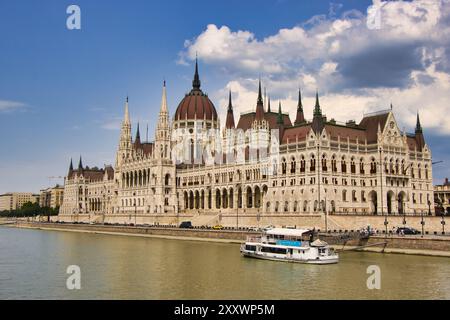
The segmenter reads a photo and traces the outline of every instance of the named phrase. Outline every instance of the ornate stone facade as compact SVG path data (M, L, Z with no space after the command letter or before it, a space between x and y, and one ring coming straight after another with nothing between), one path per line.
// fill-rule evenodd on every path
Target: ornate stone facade
M192 89L181 101L171 122L168 113L165 83L154 142L141 142L138 124L135 140L131 135L131 125L127 98L115 166L100 170L83 168L81 161L77 171L70 167L65 183L65 196L61 214L87 213L118 214L233 214L242 213L262 215L271 214L350 213L373 215L407 213L428 213L433 196L431 152L424 139L418 115L415 134L408 134L400 130L391 109L367 115L357 124L353 120L341 125L323 115L317 93L313 121L305 121L300 91L296 117L293 124L279 103L278 111L272 111L269 98L267 105L263 102L260 84L255 112L241 114L235 126L232 102L230 93L225 125L222 129L213 103L201 89L197 63Z

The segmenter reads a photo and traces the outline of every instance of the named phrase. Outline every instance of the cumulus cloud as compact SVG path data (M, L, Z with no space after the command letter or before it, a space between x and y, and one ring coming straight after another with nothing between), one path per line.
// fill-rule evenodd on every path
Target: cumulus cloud
M301 86L305 96L306 114L311 113L314 94L317 88L322 96L322 104L328 116L344 121L366 112L388 108L391 102L402 125L413 128L417 109L421 112L423 126L450 135L450 119L446 117L436 120L435 114L444 114L449 111L450 57L450 7L447 0L386 1L375 0L370 10L378 10L380 19L376 28L368 28L367 14L353 10L338 15L341 6L333 4L328 15L315 16L304 22L291 28L280 29L276 34L260 39L250 30L232 30L226 26L208 25L204 31L195 38L185 42L185 48L180 54L179 63L188 63L194 59L197 52L201 61L216 67L225 77L227 87L213 94L224 111L226 104L226 88L231 88L236 98L235 105L238 112L252 110L255 105L258 76L262 76L263 81L273 99L282 101L284 110L294 114L296 104L297 88Z

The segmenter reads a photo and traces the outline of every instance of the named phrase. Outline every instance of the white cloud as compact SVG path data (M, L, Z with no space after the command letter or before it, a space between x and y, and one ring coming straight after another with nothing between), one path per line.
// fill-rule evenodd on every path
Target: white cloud
M0 100L0 112L10 112L23 109L26 107L26 104L21 102L5 100Z
M450 135L450 117L435 117L439 114L447 114L450 110L450 7L447 0L417 0L411 2L397 1L381 2L381 28L372 30L367 27L365 14L355 11L343 13L339 18L322 16L315 16L303 24L280 30L275 34L259 40L252 31L242 30L234 31L226 26L208 25L204 31L193 40L186 41L185 48L180 54L180 61L184 63L195 58L196 51L203 62L217 67L227 79L226 87L233 90L233 101L237 112L254 110L256 99L257 79L260 74L274 101L281 98L284 110L294 114L297 101L297 89L300 85L304 91L306 115L311 114L315 90L318 89L321 95L321 104L328 116L343 121L360 117L366 112L388 108L392 101L399 122L411 130L415 123L415 113L420 110L423 126ZM213 94L223 121L227 103L227 91L225 88Z

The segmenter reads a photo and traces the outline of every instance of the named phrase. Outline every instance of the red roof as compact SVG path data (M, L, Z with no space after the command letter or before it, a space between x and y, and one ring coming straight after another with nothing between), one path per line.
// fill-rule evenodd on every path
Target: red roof
M288 143L286 142L292 143L298 140L299 141L306 140L306 138L308 134L311 129L311 125L310 124L306 124L306 125L290 127L285 129L283 135L281 142L283 144Z
M186 95L180 103L175 113L174 120L186 120L184 119L192 120L196 119L198 120L202 120L205 118L209 120L213 119L215 122L217 119L217 113L215 108L213 104L206 94L205 94L200 90L193 90L188 94Z
M380 127L383 131L386 124L389 113L382 113L384 114L380 114L371 116L367 116L362 119L359 125L360 128L366 129L367 142L370 143L377 142L378 126L380 123Z
M256 116L255 112L252 112L241 115L238 122L237 128L244 130L244 131L250 129L254 120ZM276 112L265 112L264 115L264 119L269 123L269 127L270 129L274 129L278 128L277 121L278 113ZM285 128L286 127L290 127L293 125L292 124L288 114L283 114L283 119Z

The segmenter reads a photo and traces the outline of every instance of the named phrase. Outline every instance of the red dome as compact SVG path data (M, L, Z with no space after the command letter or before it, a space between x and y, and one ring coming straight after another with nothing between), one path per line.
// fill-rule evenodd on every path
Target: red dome
M187 94L179 104L175 113L174 120L200 120L206 119L209 120L217 121L217 113L215 108L213 104L206 94L204 94L200 88L201 84L198 71L198 64L196 59L194 79L192 83L193 85L192 89L189 94Z
M176 111L174 120L186 120L184 119L192 120L196 119L198 120L202 120L204 119L217 121L217 113L215 108L213 104L209 98L200 90L193 90L188 94L186 95L180 103Z

